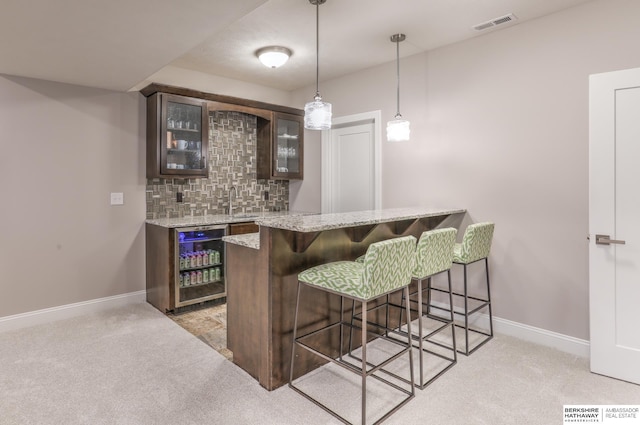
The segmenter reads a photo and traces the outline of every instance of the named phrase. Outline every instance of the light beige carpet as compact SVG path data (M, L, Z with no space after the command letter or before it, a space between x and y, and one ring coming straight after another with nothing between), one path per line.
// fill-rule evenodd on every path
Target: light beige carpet
M335 424L339 422L286 386L270 393L260 387L255 380L196 337L147 304L137 304L121 308L25 329L0 333L0 424L12 424L236 424ZM640 404L640 386L589 373L587 360L508 337L499 335L469 358L462 356L456 366L426 389L418 392L416 397L384 423L390 424L562 424L562 404ZM330 368L323 368L313 375L329 388L337 403L351 384L326 380L335 376ZM355 407L358 400L350 400Z

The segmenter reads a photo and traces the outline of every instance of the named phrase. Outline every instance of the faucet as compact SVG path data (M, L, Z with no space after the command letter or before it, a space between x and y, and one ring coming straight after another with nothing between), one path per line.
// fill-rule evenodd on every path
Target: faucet
M229 215L233 215L232 196L231 197L232 191L235 191L236 198L237 200L237 189L235 186L231 186L229 190L229 195L228 193L229 200L228 198L229 206Z

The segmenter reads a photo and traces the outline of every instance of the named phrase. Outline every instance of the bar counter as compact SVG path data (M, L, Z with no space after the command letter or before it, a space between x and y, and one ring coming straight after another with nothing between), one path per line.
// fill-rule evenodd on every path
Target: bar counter
M412 235L418 238L424 231L436 228L460 226L466 210L417 207L356 212L309 215L293 215L282 217L263 217L255 220L260 227L259 235L250 235L237 239L225 236L227 261L226 277L228 286L227 303L227 346L233 353L233 361L257 380L265 389L272 390L288 383L297 280L298 273L312 266L333 261L352 260L365 253L371 243L401 236ZM301 294L300 324L309 331L335 321L340 316L340 302L337 296L305 289ZM324 364L319 358L301 353L293 376L300 376ZM338 343L333 339L324 341L337 353Z

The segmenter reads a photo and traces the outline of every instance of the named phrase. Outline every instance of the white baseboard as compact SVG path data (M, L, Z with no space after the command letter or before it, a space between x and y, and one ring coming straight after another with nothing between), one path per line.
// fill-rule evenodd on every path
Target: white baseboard
M494 317L494 332L503 334L552 348L581 357L590 358L590 341L581 339L524 324L497 317ZM488 322L488 315L485 320Z
M129 304L142 302L146 302L146 291L142 290L134 292L65 305L8 316L0 317L0 332L9 331L69 318L85 314L96 312Z
M494 333L502 334L514 337L530 342L549 347L584 358L589 358L590 354L590 341L577 338L551 331L493 316L493 325ZM483 329L489 330L489 319L487 314L481 313L473 320L473 326Z
M64 319L117 307L128 304L146 301L146 290L97 299L50 308L0 318L0 332L8 331ZM493 316L494 332L514 337L545 346L551 347L578 356L588 358L590 354L590 346L589 341ZM479 313L473 325L488 330L488 315Z
M541 345L557 349L561 351L585 358L590 358L590 343L589 341L547 330L493 316L493 325L494 333L503 334ZM488 331L489 329L489 316L481 312L473 315L470 324L474 327ZM446 307L449 305L438 302L432 304ZM460 324L459 319L461 316L457 316L456 322Z

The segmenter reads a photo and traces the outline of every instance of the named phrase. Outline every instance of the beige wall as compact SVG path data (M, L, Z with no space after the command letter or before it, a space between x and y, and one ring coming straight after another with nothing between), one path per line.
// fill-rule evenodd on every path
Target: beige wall
M0 75L0 175L3 187L0 214L0 317L83 301L144 290L144 240L145 200L144 157L144 101L140 93L121 93L37 80ZM110 192L124 192L124 206L110 206Z
M499 317L581 338L588 338L587 216L588 170L588 74L640 66L636 43L640 36L640 3L635 0L600 0L550 16L524 23L461 43L402 60L402 112L412 123L412 141L406 144L383 144L383 206L434 205L468 208L471 221L492 220L498 224L492 256L495 313ZM0 175L3 185L0 215L0 317L144 289L144 101L138 93L128 94L0 75ZM395 63L391 63L321 84L321 95L333 104L335 117L379 109L385 122L395 114ZM320 139L318 133L305 133L305 181L291 183L291 210L320 211ZM310 87L287 95L266 89L253 99L301 107L316 92ZM109 207L109 192L125 192L125 206ZM241 84L230 95L245 97L249 87ZM210 88L223 83L215 79Z
M637 43L640 38L640 2L633 0L601 0L430 52L401 60L401 113L412 122L412 140L405 144L383 144L383 207L393 207L417 204L468 208L470 221L493 220L497 226L491 258L495 314L502 318L584 339L589 337L587 236L588 230L588 74L640 66ZM333 104L334 117L380 109L385 122L395 114L395 63L385 65L321 84L322 97ZM320 194L320 168L306 165L320 156L320 146L307 137L304 187ZM319 209L319 202L298 193L299 202L291 202L291 209ZM313 88L294 92L294 99L302 103L313 94Z

